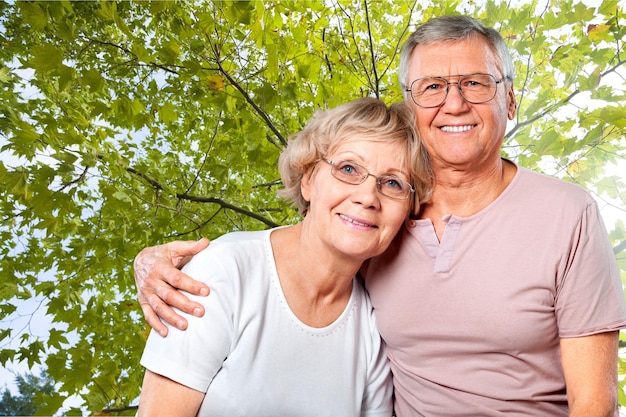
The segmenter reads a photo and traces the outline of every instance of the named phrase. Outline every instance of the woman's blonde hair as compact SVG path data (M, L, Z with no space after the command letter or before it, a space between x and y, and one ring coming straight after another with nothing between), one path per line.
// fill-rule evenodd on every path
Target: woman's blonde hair
M385 142L398 142L404 146L405 152L398 156L398 165L406 164L409 168L410 182L416 190L410 207L414 215L418 213L420 202L424 202L429 198L432 185L432 174L427 154L415 127L415 116L405 103L398 103L388 106L378 99L366 97L352 101L332 109L316 112L301 132L290 137L289 143L280 156L278 165L284 187L278 194L284 198L292 201L302 215L306 215L310 204L301 194L301 180L320 160L330 154L340 145L354 138Z

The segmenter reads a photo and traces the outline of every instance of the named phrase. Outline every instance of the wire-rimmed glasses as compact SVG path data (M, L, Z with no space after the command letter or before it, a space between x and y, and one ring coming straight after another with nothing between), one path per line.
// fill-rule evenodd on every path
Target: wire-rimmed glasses
M362 184L370 175L376 179L376 185L378 192L390 198L400 200L406 200L415 190L411 184L392 174L385 174L378 176L372 174L364 167L354 162L340 160L334 161L323 158L322 160L331 166L331 173L333 177L345 183L355 185Z
M496 94L498 84L504 81L507 77L497 80L492 74L476 73L473 74L418 78L411 83L410 87L405 90L410 93L413 100L418 106L426 108L436 107L444 103L447 97L450 85L456 85L461 95L468 103L479 104L487 102L493 99ZM457 78L457 82L450 82L447 78Z

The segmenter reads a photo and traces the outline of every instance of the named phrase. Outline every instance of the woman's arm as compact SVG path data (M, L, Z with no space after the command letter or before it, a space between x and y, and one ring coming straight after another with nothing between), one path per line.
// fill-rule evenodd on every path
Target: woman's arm
M567 394L570 411L570 417L612 417L617 416L617 367L619 331L613 331L584 337L562 338L560 342L562 361L566 384Z
M204 314L204 309L200 304L191 301L184 295L176 290L183 290L195 295L204 296L209 295L209 288L204 284L194 280L179 270L191 257L207 247L209 243L208 239L204 238L197 241L176 241L161 245L145 248L137 255L134 261L134 272L139 301L145 317L149 325L163 337L167 335L167 327L161 322L160 318L180 330L185 330L187 326L187 320L177 314L171 307L175 307L187 313L200 317Z
M161 417L163 416L192 417L196 416L205 395L204 393L185 386L168 378L146 370L142 387L137 417Z

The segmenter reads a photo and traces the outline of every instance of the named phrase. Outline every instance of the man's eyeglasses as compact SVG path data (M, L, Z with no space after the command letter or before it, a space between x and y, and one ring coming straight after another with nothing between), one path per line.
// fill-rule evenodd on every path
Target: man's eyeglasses
M406 200L415 191L412 185L398 177L390 174L385 174L376 176L368 172L366 168L356 163L349 161L333 161L326 159L321 159L331 166L331 172L332 176L341 181L348 184L357 185L362 184L370 175L376 179L377 189L380 193L393 199L402 200Z
M461 95L468 103L479 104L487 102L493 99L496 94L498 84L504 81L508 77L504 77L497 81L493 75L489 74L475 73L477 74L443 76L441 77L431 77L421 78L414 80L406 91L409 92L413 100L418 106L426 108L436 107L444 103L447 97L450 85L456 85ZM447 78L458 78L457 82L450 82Z

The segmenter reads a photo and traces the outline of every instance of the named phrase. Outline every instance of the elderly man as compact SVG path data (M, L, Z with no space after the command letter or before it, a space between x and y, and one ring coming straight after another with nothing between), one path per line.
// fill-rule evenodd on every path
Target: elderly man
M417 125L431 160L434 177L433 197L422 206L418 218L409 220L388 251L370 262L363 274L376 314L378 328L387 345L394 378L395 410L398 416L617 416L617 333L626 326L626 307L617 267L597 206L590 195L578 187L525 169L499 156L507 121L515 116L516 104L513 88L514 68L507 48L499 33L466 16L443 16L421 25L403 48L399 73L400 83L415 114ZM135 262L141 304L149 324L162 332L166 329L154 313L183 329L186 323L160 300L193 314L197 306L169 287L168 283L194 293L209 293L205 287L183 276L172 266L206 246L206 239L195 243L176 242L143 250Z

